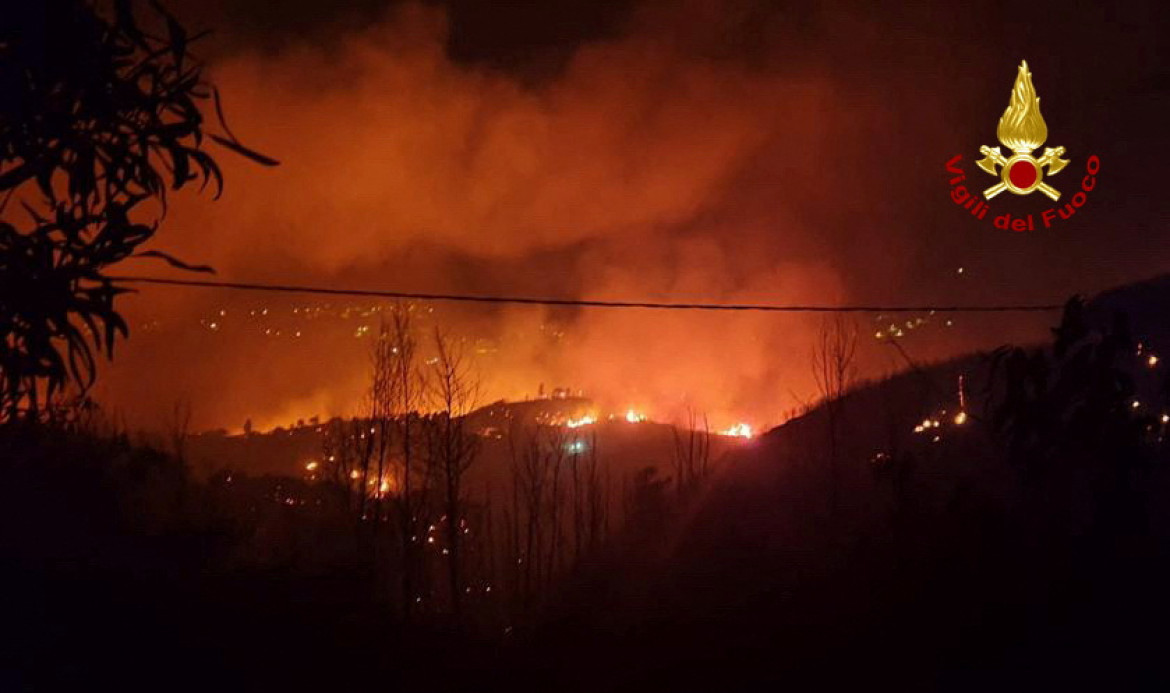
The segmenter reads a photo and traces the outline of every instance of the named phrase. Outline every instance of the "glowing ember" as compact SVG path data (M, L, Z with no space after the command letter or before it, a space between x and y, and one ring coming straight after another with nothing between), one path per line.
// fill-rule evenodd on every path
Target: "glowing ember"
M954 425L964 425L968 418L966 412L960 411L954 418Z
M933 428L938 428L942 425L940 419L928 418L923 420L920 424L916 425L914 429L914 433L923 433ZM962 425L957 415L954 420L956 424ZM965 414L961 412L964 422L966 419Z
M751 427L748 424L740 422L727 429L720 432L720 435L734 437L749 438L753 437L753 432Z
M311 461L305 464L305 469L310 472L315 471L319 465L317 461Z

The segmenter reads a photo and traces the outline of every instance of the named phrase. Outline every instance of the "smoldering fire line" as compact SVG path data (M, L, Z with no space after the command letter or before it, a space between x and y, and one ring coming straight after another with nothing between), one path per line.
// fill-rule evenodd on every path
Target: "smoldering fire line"
M1043 312L1061 310L1062 304L969 305L845 305L841 306L752 304L688 303L547 298L404 292L287 285L127 276L112 278L115 282L267 292L354 296L429 301L440 301L629 309L776 312L851 313L945 312L950 313Z
M1100 168L1100 158L1096 155L1090 155L1086 161L1086 172L1080 183L1080 187L1065 204L1041 211L1039 217L1044 228L1051 228L1055 222L1072 218L1087 202L1087 194L1095 189ZM959 166L963 155L957 154L946 163L945 170L952 176L949 180L952 201L980 220L987 218L990 207L987 202L979 198L979 194L969 191L963 183L966 179L965 171ZM1000 229L1019 232L1036 230L1036 215L1029 213L1025 215L1014 215L1009 212L991 218L992 225Z

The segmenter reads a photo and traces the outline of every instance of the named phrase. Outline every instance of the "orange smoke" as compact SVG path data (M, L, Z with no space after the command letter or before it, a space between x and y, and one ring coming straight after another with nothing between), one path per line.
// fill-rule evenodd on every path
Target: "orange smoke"
M901 274L904 239L881 240L880 268L856 241L863 208L880 215L890 180L869 180L873 193L856 186L868 165L863 150L889 119L882 108L846 90L815 63L794 70L762 55L751 61L709 56L692 48L704 39L703 12L667 32L636 20L623 38L582 46L558 76L532 87L506 74L455 63L445 55L445 19L441 11L411 4L337 48L295 47L278 53L233 55L210 66L234 131L249 145L283 161L278 169L261 169L224 156L226 191L220 202L186 197L173 202L157 244L192 262L212 264L223 277L409 290L581 297L786 303L835 303L851 297L845 273L862 268L889 278ZM534 394L542 383L583 390L609 412L636 402L658 421L691 409L709 413L713 430L747 422L758 431L813 394L807 356L816 319L790 316L437 307L427 319L494 346L480 356L486 399ZM354 337L355 325L376 323L376 315L327 328L324 320L296 322L296 331L247 312L262 306L282 314L321 301L152 288L126 302L135 332L98 394L134 422L155 426L174 400L190 400L198 427L238 427L250 416L258 428L311 416L354 413L361 406L368 341ZM225 310L224 328L209 332L198 320ZM891 357L883 350L870 361L888 369Z

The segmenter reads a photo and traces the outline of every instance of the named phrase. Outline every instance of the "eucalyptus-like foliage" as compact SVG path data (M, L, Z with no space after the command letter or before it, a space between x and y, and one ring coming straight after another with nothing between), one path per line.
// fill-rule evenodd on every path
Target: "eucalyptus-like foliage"
M184 263L161 251L139 249L157 230L157 210L165 211L168 192L192 183L222 191L222 171L204 145L213 141L266 166L277 163L241 145L223 122L217 91L203 79L201 63L188 52L193 37L156 2L150 22L163 30L157 34L139 24L129 0L117 0L103 7L81 0L48 0L9 9L0 25L0 176L0 419L37 418L45 405L72 383L83 394L96 379L96 353L112 357L117 336L128 336L128 326L115 307L116 296L127 291L106 273L111 266L131 256L153 257L187 270L212 271ZM214 111L223 135L208 133L204 110ZM153 215L141 203L158 202Z

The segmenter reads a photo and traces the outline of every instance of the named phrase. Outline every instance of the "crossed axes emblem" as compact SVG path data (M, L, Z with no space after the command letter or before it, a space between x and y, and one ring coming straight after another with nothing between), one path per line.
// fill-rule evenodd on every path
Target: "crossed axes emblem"
M1054 201L1058 200L1062 193L1043 181L1046 167L1048 175L1054 175L1060 171L1068 164L1070 160L1060 158L1065 154L1065 147L1046 148L1039 159L1034 158L1028 150L1016 150L1015 154L1009 158L1003 155L999 147L981 146L980 152L985 158L976 162L977 166L991 175L1001 177L1001 181L984 191L984 198L991 199L1005 190L1022 195L1038 190Z
M1018 195L1025 195L1038 190L1056 202L1061 193L1043 181L1046 167L1048 175L1055 175L1070 162L1061 158L1065 153L1065 147L1046 148L1039 159L1033 157L1032 152L1042 145L1047 137L1047 126L1040 112L1040 101L1034 87L1026 61L1021 61L1008 106L998 123L997 134L999 141L1013 153L1008 158L1002 154L999 147L981 146L980 151L985 158L975 163L987 173L1002 178L1000 182L984 191L984 197L989 200L1006 190Z

